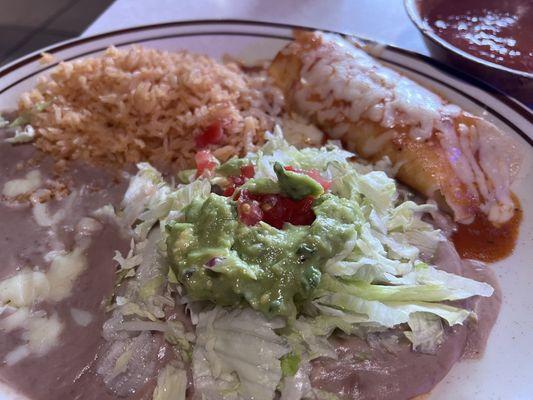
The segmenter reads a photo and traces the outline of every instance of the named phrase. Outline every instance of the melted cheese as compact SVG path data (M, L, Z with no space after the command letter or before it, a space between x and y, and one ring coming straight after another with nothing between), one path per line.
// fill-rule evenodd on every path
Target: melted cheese
M76 308L71 308L70 311L71 316L74 321L79 325L85 327L89 325L93 320L93 317L91 313L87 311Z
M10 332L16 329L23 329L20 338L24 343L14 349L5 356L5 363L11 365L30 355L42 356L51 348L56 345L63 326L56 315L48 316L41 311L33 312L29 308L41 301L58 302L70 296L74 283L79 276L87 268L87 261L82 249L76 248L71 252L50 252L46 258L52 262L47 272L25 269L15 275L0 282L0 304L15 311L8 316L0 320L0 330ZM72 316L79 325L86 326L91 322L93 316L81 310L76 310Z
M5 357L6 364L11 365L15 364L24 358L30 355L42 356L59 343L59 337L63 329L63 325L55 314L49 316L43 311L32 312L26 307L18 309L8 316L0 320L0 330L7 333L16 330L22 330L21 339L23 343L12 350Z
M16 330L22 330L20 337L23 343L14 349L5 356L4 361L9 365L15 364L24 358L31 355L41 356L58 343L58 338L64 326L55 315L48 316L44 311L32 311L32 307L44 301L51 303L59 302L67 298L71 295L75 282L87 267L88 263L85 252L89 245L92 235L102 229L102 225L97 221L91 218L82 218L77 225L75 234L76 246L71 252L59 251L52 251L45 255L45 261L51 264L47 271L25 268L13 276L0 281L0 316L7 311L13 311L8 316L0 319L0 331L10 332ZM71 308L71 317L79 326L87 326L92 322L93 316L85 310Z
M51 289L49 293L49 299L53 301L60 301L70 296L74 283L79 276L87 267L87 260L81 249L77 248L70 253L60 252L54 252L52 262L49 271L47 272L47 276L49 283Z
M54 225L61 221L64 218L65 214L64 210L58 210L54 215L50 215L48 208L46 203L37 202L33 205L32 212L35 221L39 226L44 227L49 227Z
M62 252L53 252L46 255L51 262L50 269L46 272L35 270L24 269L17 274L0 282L0 304L7 304L14 307L26 307L41 301L51 301L55 302L60 301L66 298L70 295L75 281L79 276L87 267L87 261L81 249L77 248L70 253Z
M41 271L34 271L27 269L25 269L17 274L0 282L0 304L8 304L15 307L22 307L29 306L34 303L45 299L50 291L50 285L47 277L45 273Z
M79 193L72 191L67 198L61 209L51 215L48 209L47 203L42 203L37 199L32 199L32 206L33 204L32 212L34 219L39 226L44 227L51 227L57 224L62 221L65 217L72 209Z
M42 181L40 172L37 170L33 170L26 174L25 178L19 179L14 179L7 182L4 185L2 192L3 195L9 198L13 198L18 196L32 192L40 187Z
M319 122L332 122L340 112L354 122L363 117L379 122L384 128L393 128L406 125L410 127L411 136L416 139L428 139L443 115L448 116L455 115L459 107L445 103L440 97L409 79L390 69L383 66L363 51L349 44L336 35L320 34L325 45L302 55L301 85L295 94L296 101L305 104L305 109L311 112L316 112Z

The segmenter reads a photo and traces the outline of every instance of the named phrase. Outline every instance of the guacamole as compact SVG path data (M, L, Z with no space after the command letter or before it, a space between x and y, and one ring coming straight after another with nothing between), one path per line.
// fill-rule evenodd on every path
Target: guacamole
M315 218L311 224L298 226L287 223L280 230L262 221L250 226L239 219L238 200L212 193L204 200L195 200L185 208L183 218L178 222L167 223L167 251L174 273L185 289L187 296L194 300L208 300L220 305L237 305L243 303L272 316L278 315L295 316L306 300L311 299L319 283L326 262L340 252L345 247L345 242L355 237L363 220L361 211L356 203L328 193L312 198L312 208ZM298 197L307 191L293 188ZM321 193L313 183L310 193ZM285 185L295 177L290 177L282 184Z

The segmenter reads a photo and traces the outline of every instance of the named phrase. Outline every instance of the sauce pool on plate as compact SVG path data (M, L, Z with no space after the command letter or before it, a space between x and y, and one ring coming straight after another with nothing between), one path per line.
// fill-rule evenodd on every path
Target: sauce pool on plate
M468 225L459 224L458 229L452 237L452 241L461 257L467 259L474 259L486 262L494 262L506 258L513 252L519 233L519 228L522 218L522 211L518 199L514 195L515 209L515 214L510 220L500 226L494 226L484 214L478 214L473 222Z
M533 2L517 0L464 0L458 1L434 0L420 3L422 16L427 25L440 37L454 46L474 56L505 67L526 72L533 72L533 35L531 31L531 23L533 23Z

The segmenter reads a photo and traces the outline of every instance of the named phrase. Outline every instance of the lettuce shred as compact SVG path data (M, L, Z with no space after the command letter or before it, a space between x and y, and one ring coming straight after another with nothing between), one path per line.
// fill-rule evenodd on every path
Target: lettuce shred
M274 396L278 384L282 376L282 368L280 359L289 352L289 348L285 340L273 331L283 326L282 321L269 321L261 314L250 309L237 309L230 311L217 307L211 310L200 313L199 320L196 330L197 340L193 352L193 378L196 390L200 391L205 399L224 399L235 398L263 400L271 400Z
M157 380L157 385L153 394L153 400L186 400L187 378L186 370L176 368L172 365L168 365L160 371Z

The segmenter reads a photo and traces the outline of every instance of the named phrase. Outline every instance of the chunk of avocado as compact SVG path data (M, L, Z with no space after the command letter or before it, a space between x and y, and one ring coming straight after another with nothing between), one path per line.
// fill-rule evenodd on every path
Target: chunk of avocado
M295 200L300 200L309 196L316 198L324 193L323 187L315 180L305 174L288 171L279 163L274 163L274 171L277 176L281 192L287 196Z

